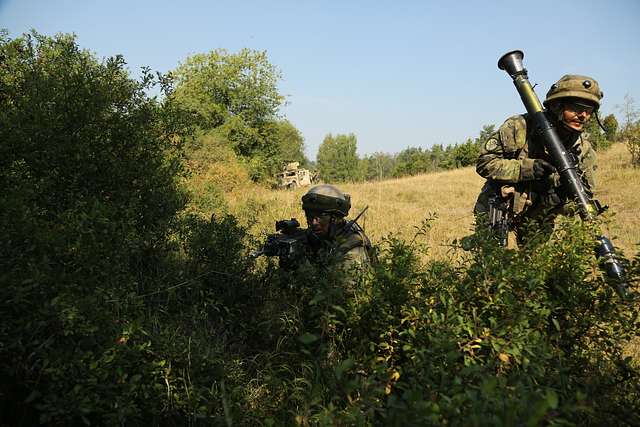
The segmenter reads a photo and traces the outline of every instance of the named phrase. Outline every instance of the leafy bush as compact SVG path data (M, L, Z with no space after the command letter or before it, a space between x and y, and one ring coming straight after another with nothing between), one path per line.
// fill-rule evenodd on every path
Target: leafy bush
M0 228L4 237L0 249L1 327L0 367L3 416L29 425L37 421L56 424L71 419L89 420L98 414L137 414L136 401L151 393L150 386L137 387L153 370L142 369L138 378L137 362L144 355L121 350L117 342L122 333L122 320L142 308L136 303L127 306L114 302L157 286L156 282L171 267L163 263L175 217L186 200L176 181L181 170L180 147L189 131L182 114L169 102L163 104L145 94L157 82L169 90L169 82L145 72L140 82L129 79L122 56L99 61L77 46L72 36L61 35L51 38L34 33L11 40L4 32L0 37L0 164ZM127 382L135 376L136 386ZM11 402L18 405L9 412Z
M259 385L270 390L257 412L270 417L275 425L295 423L331 425L358 424L411 425L434 424L475 425L601 424L615 419L618 424L638 422L638 366L622 355L622 345L638 332L638 305L621 303L612 289L604 281L593 254L593 231L567 220L547 242L534 241L516 253L480 239L467 260L458 265L436 260L422 265L415 247L392 237L384 243L380 261L370 277L362 279L351 292L334 276L298 278L287 301L298 308L286 317L289 324L277 344L276 353L261 350L262 370L253 375L270 380Z
M221 213L227 210L224 194L239 189L248 188L252 184L248 174L241 161L225 143L216 134L199 134L193 143L188 146L185 155L189 173L186 179L186 187L191 191L190 206L193 211L211 214L212 212Z

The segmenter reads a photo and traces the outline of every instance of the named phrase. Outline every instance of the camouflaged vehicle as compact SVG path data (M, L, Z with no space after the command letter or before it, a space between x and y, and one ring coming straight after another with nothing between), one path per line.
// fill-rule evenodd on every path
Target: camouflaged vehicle
M299 162L292 162L285 165L282 172L278 173L276 176L277 182L276 186L280 189L294 189L300 187L310 186L315 180L315 175L307 169L301 168L299 166Z

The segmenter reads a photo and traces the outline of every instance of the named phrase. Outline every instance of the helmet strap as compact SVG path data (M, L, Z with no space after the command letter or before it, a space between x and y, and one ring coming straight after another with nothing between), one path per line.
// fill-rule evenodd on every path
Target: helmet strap
M594 113L593 113L599 126L602 130L602 131L606 133L606 129L605 128L601 122L598 114L598 110L595 110Z

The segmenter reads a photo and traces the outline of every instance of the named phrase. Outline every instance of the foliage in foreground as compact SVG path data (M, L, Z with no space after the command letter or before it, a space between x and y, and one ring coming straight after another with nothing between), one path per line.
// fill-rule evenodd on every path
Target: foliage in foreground
M140 83L129 78L122 56L98 62L90 52L79 49L72 36L47 37L34 33L12 40L0 31L0 228L3 239L0 248L0 393L2 417L16 417L27 425L85 418L85 414L107 411L113 419L138 411L137 402L118 390L143 380L146 373L162 370L152 363L138 363L130 350L119 350L116 342L123 332L125 319L144 310L143 305L116 303L127 295L149 292L162 277L176 274L169 255L176 216L187 200L177 181L181 170L180 147L189 133L184 115L169 102L161 103L145 94L152 85L160 84L162 90L170 89L168 80L145 73ZM144 385L143 393L154 394L153 385Z
M298 423L328 425L369 424L392 425L440 425L589 424L598 425L613 419L622 424L638 422L638 368L622 356L622 344L637 332L638 310L634 304L621 304L612 289L604 283L592 254L592 232L568 222L547 242L536 242L518 252L479 242L467 260L458 266L437 260L421 265L415 246L390 238L384 243L379 266L354 288L344 288L338 278L310 281L302 278L293 286L285 289L285 315L266 317L264 331L280 330L273 349L261 350L253 377L257 379L249 395L260 392L267 400L237 402L237 410L231 415L240 422L257 407L260 419L272 419L274 425Z
M623 357L622 347L639 329L637 304L621 303L603 280L593 255L593 231L570 219L563 222L548 242L535 240L515 253L480 237L461 262L439 261L422 262L420 239L408 243L390 236L380 244L380 260L373 270L348 283L328 270L304 276L279 273L271 259L255 264L245 255L254 244L234 217L219 214L207 219L182 211L184 196L178 184L181 165L178 142L185 140L184 116L168 99L162 103L145 95L146 83L129 80L120 59L98 62L66 36L51 39L35 35L14 40L2 39L0 55L7 66L0 69L1 170L0 225L4 237L0 252L0 425L187 425L506 425L640 423L638 364ZM630 268L630 279L639 278L638 259ZM417 235L429 232L426 222Z

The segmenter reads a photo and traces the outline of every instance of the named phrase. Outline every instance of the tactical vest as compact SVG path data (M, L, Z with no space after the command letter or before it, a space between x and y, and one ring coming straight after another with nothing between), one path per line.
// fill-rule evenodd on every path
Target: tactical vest
M337 238L337 246L335 250L339 256L343 256L352 250L359 247L363 247L367 255L369 262L373 264L376 260L375 250L372 245L369 239L365 234L362 228L357 223L353 223L348 229L344 231L342 235Z

